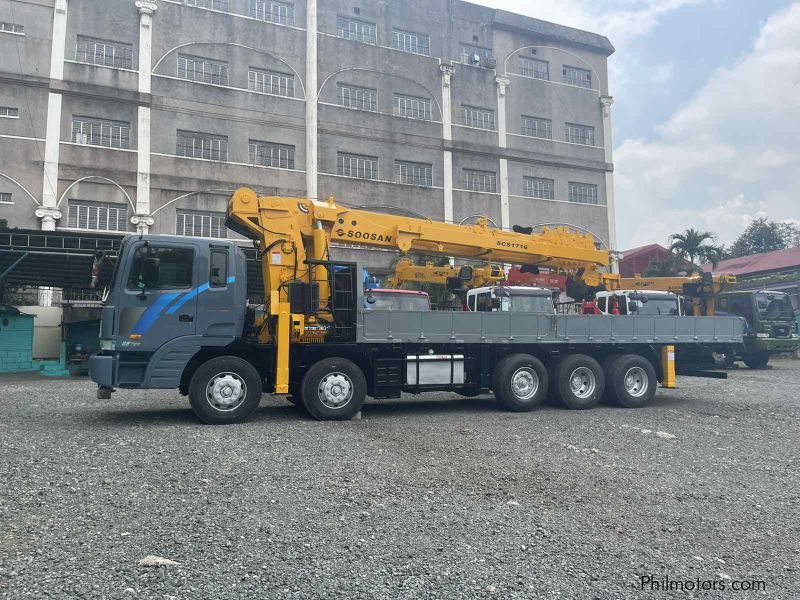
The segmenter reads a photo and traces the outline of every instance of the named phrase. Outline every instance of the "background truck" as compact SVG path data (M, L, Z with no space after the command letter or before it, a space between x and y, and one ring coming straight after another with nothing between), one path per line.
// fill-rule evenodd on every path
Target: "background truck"
M102 353L91 358L90 373L104 399L116 388L175 388L188 395L195 414L206 423L242 422L257 408L263 391L289 395L317 419L349 419L359 411L367 396L392 399L404 392L453 391L467 396L491 391L505 409L521 411L534 409L548 395L569 409L587 409L604 399L626 407L644 406L654 397L656 386L674 387L676 374L711 374L700 370L698 361L719 346L742 343L744 320L734 317L629 316L610 318L516 312L422 311L364 309L364 270L357 264L330 260L331 241L349 241L367 246L527 265L549 263L579 275L588 285L599 285L609 255L595 248L592 236L556 229L530 235L488 228L487 224L455 225L348 208L307 199L257 196L251 189L239 189L230 200L227 226L255 240L261 257L265 294L265 314L259 315L246 304L246 268L244 252L232 242L165 236L129 236L123 242L102 316L101 335Z
M770 356L779 353L791 353L800 349L800 338L794 312L788 295L782 292L766 291L735 291L722 293L717 300L717 310L719 314L733 315L745 318L746 326L743 345L734 355L728 354L730 364L734 357L742 359L749 368L760 369L767 367Z

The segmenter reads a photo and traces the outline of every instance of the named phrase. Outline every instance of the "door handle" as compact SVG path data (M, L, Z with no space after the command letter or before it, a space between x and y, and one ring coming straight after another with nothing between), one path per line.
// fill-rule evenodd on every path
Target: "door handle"
M194 317L192 315L186 314L180 314L179 317L179 321L182 322L192 322L194 321Z

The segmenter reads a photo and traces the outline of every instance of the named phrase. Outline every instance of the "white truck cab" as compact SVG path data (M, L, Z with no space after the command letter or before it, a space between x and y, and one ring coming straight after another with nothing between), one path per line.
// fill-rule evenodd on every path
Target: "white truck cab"
M524 286L489 286L473 289L467 292L465 310L476 312L523 312L549 314L555 314L555 307L553 299L553 291L547 288Z
M601 313L609 315L617 314L624 315L667 315L680 316L684 314L681 297L671 292L650 290L645 291L637 290L619 290L611 292L598 292L595 297L597 306Z

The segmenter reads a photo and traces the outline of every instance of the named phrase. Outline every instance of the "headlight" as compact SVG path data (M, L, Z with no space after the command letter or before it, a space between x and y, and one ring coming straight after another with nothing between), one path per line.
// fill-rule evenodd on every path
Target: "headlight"
M115 348L115 344L114 340L101 340L100 342L100 346L101 350L112 350L112 352Z
M770 334L766 333L757 333L756 336L758 338L768 338Z

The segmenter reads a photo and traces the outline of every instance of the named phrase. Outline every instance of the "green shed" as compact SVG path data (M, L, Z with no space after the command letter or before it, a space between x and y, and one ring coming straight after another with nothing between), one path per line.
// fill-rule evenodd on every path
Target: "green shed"
M34 316L20 312L17 308L8 306L0 306L0 373L11 373L37 370L33 363L33 346Z

